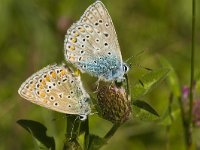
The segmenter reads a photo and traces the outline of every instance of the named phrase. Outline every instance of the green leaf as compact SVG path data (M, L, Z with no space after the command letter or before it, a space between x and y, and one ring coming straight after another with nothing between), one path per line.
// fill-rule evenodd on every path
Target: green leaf
M107 140L105 140L105 139L95 135L91 134L90 135L89 140L90 138L89 143L88 150L98 150L103 146L106 144L107 144Z
M142 77L138 82L136 82L132 89L133 92L132 97L134 99L136 99L140 97L145 95L146 94L156 85L162 80L166 77L169 71L169 69L167 68L161 68L163 69L159 69L151 71L147 73L143 76Z
M160 57L160 61L164 67L166 67L170 69L170 72L168 76L167 81L171 88L170 88L175 96L178 97L180 97L181 94L180 85L177 75L174 69L170 63L169 64L168 60L163 57Z
M145 102L140 100L136 100L132 102L133 106L132 104L132 113L134 117L140 119L138 120L147 121L153 121L157 119L158 119L159 115L158 114L154 108L152 106Z
M55 142L53 137L50 137L46 135L47 128L42 124L38 122L31 120L18 120L17 123L22 127L28 131L37 141L38 143L39 141L39 147L44 146L48 149L53 150L55 150Z

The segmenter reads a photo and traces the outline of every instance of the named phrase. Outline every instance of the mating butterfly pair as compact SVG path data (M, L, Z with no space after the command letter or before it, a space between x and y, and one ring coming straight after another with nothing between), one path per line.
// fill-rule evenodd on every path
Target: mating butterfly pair
M93 76L97 76L100 80L111 81L117 80L122 82L124 74L128 71L128 66L124 63L123 63L119 45L116 34L115 29L110 16L107 10L104 5L101 1L97 1L89 6L84 13L78 22L74 23L67 32L64 43L64 52L66 60L71 63L75 66L82 72L86 72ZM21 96L29 101L42 106L62 113L71 114L75 114L83 117L83 121L91 111L90 106L88 101L89 97L87 93L84 89L81 82L80 75L76 73L71 69L63 65L52 65L44 68L34 74L25 81L21 86L18 91Z

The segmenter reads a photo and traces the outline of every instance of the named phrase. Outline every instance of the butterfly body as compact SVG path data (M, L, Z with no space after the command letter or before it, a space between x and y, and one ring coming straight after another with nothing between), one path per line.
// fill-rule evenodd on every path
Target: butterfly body
M90 112L91 110L88 102L89 96L84 89L81 82L80 77L80 76L75 73L69 68L63 65L60 66L56 65L51 65L42 69L34 74L25 81L21 86L18 91L18 92L22 97L31 102L49 109L68 114L74 114L82 116L87 116Z
M119 45L116 34L115 29L110 16L107 10L104 5L101 1L97 1L88 7L83 15L78 22L74 23L68 30L65 38L64 45L64 52L66 60L74 65L83 72L89 73L90 75L95 76L105 81L122 80L123 76L126 72L125 73L124 67L125 63L123 63Z

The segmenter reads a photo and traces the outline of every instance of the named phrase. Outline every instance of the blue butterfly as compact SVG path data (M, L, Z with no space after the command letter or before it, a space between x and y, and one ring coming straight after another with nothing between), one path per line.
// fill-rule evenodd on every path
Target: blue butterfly
M68 30L65 38L64 45L64 52L66 60L76 66L81 72L85 72L97 77L101 80L108 81L114 81L116 80L121 82L124 78L124 74L128 72L129 68L127 64L123 62L117 37L113 23L109 14L103 3L101 1L97 1L89 6L84 13L78 22L74 23Z

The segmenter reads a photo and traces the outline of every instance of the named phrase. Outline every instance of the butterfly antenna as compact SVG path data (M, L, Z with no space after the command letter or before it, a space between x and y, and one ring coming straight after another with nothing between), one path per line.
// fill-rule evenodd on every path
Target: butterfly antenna
M131 59L136 58L142 54L143 52L144 54L144 50L139 52L134 56L134 55L130 57L126 60L125 61L127 64Z
M138 66L136 67L141 68L148 70L148 71L152 71L152 69L145 67L134 62L135 63L130 63L128 64L131 69L133 65L134 66ZM144 53L144 50L139 52L134 56L132 56L128 58L125 62L128 63L131 59L139 57L140 55Z
M96 111L89 114L90 115L94 115L99 113Z
M130 64L130 66L136 66L136 67L144 69L148 71L152 71L153 69L146 67L143 66L139 64L135 63L134 64Z
M52 119L52 121L57 121L61 119L65 119L69 116L67 116L66 115L61 117L60 116Z

